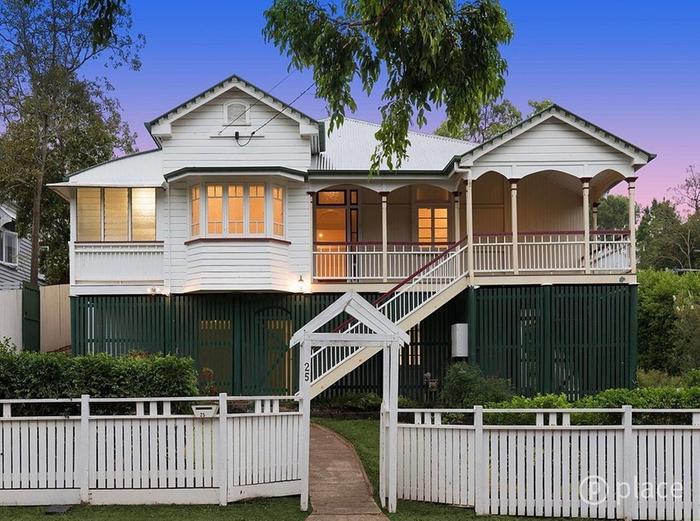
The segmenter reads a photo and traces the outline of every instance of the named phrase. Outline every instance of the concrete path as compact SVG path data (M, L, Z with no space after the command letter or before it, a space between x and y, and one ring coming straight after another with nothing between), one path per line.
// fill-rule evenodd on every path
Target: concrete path
M310 442L310 498L313 514L307 518L311 521L381 521L387 519L375 502L372 496L372 489L359 458L354 449L345 439L326 428L312 424Z

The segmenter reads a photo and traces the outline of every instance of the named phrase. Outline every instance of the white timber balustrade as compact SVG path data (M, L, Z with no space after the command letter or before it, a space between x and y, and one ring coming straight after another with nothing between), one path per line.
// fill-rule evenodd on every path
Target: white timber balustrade
M396 410L398 446L396 493L399 499L473 507L478 515L693 521L700 518L700 410L635 409L625 406L613 409L443 409L400 409ZM388 410L382 412L382 434L380 452L387 451L386 435L391 417ZM381 472L381 489L391 496L388 468ZM386 455L380 459L386 466Z
M223 504L251 497L301 494L303 472L301 461L302 412L298 400L289 396L252 397L232 397L222 394L217 397L139 398L91 398L47 400L1 400L3 414L0 418L0 505L99 504Z
M73 283L89 285L100 284L108 284L118 280L120 285L134 285L163 284L163 262L164 246L162 242L135 243L71 243Z

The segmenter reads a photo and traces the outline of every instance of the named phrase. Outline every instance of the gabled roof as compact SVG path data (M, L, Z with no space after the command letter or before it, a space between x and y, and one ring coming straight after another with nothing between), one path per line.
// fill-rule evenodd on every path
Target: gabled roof
M334 302L301 328L295 332L290 341L290 347L302 343L305 337L312 334L332 320L345 313L351 316L360 322L375 334L393 337L399 341L407 344L410 340L409 335L363 298L355 292L346 292ZM351 335L341 332L330 334L340 339Z
M234 87L238 87L251 93L263 103L270 105L279 110L285 107L285 114L299 120L304 120L308 123L317 125L318 121L279 99L253 84L234 74L221 81L209 88L201 92L184 102L160 115L145 124L150 133L152 127L163 120L172 119L189 111L192 106L200 104L216 97Z
M552 117L556 117L561 120L587 131L600 140L628 155L634 155L643 158L645 163L654 159L657 156L615 135L568 110L556 104L553 104L543 110L532 115L498 135L476 146L461 155L461 159L476 158L492 150L516 137L530 128Z
M327 134L325 142L325 151L314 156L309 170L309 175L318 174L346 173L358 172L366 175L371 163L371 157L377 144L375 135L379 128L377 124L346 117L342 126ZM452 166L453 160L477 145L466 141L431 134L409 131L408 137L410 142L408 157L395 173L443 173ZM328 119L322 121L328 128ZM386 171L386 164L379 170Z

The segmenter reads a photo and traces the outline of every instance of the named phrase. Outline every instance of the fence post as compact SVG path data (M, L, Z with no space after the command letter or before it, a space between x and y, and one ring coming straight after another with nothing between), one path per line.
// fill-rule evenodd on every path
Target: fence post
M690 493L692 498L696 498L700 497L700 461L695 457L691 463L691 471L692 491L683 490L683 494ZM691 446L692 454L700 454L700 430L694 430L691 431ZM700 426L700 413L692 413L692 426ZM695 508L694 504L692 519L694 521L700 521L700 508Z
M311 345L308 340L304 340L301 344L300 349L301 354L299 368L300 372L299 385L301 399L300 403L302 415L299 437L299 462L301 486L300 497L300 508L303 512L308 510L309 490L309 456L310 434L310 408L311 358Z
M487 467L488 459L484 451L483 430L483 406L474 406L474 441L475 445L474 456L474 464L475 502L475 513L478 515L484 515L488 514L488 480Z
M81 503L89 503L89 466L90 458L89 427L90 405L90 396L86 394L82 394L80 404L80 441L77 456L77 478L80 490L80 497Z
M626 520L630 520L633 518L634 502L634 491L632 487L635 485L636 463L633 433L632 428L632 407L629 405L624 405L622 418L623 428L623 465L622 474L624 482L626 486L627 495L617 501L621 508L621 517ZM614 484L608 484L608 487L619 488Z
M227 485L228 471L228 438L227 434L228 424L228 408L227 393L219 393L219 447L218 462L219 498L219 504L224 507L228 502L228 489Z

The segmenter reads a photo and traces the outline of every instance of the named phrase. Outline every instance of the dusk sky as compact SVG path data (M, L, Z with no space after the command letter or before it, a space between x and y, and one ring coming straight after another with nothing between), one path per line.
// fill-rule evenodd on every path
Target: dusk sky
M700 2L691 0L662 3L654 1L525 1L511 0L502 2L515 29L515 38L503 50L509 65L505 95L526 114L527 100L548 98L659 157L639 172L638 199L644 205L654 197L669 196L668 188L682 181L687 165L700 162ZM261 34L267 2L208 1L204 2L131 0L135 31L145 34L146 45L142 53L143 68L139 71L105 70L94 65L88 72L108 76L131 126L138 134L138 148L144 150L155 147L142 123L154 117L234 73L267 90L286 77L288 61L274 46L265 42ZM311 83L311 74L295 72L272 92L284 101L291 101ZM369 99L357 88L358 110L354 117L378 122L381 88ZM313 96L313 89L295 104L300 110L319 118L326 116L324 104ZM444 117L442 110L434 110L424 131L432 132Z

